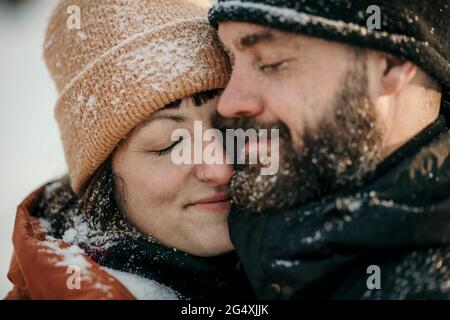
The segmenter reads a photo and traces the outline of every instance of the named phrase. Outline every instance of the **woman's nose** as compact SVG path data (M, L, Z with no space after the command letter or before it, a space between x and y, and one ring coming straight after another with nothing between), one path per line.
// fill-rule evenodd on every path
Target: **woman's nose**
M196 176L199 181L216 185L227 185L230 181L233 171L233 165L224 163L222 164L207 164L203 163L205 164L198 165L196 172Z
M222 143L218 143L216 139L211 145L205 147L215 151L213 157L204 146L203 151L203 158L201 164L196 165L196 176L199 181L216 185L225 185L229 183L233 172L233 166L231 163Z

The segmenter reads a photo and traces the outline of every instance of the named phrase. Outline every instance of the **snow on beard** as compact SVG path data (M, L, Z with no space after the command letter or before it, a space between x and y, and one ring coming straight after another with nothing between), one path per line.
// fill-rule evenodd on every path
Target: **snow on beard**
M294 146L288 128L282 123L277 123L273 127L279 129L280 138L279 167L278 174L273 176L260 175L260 166L252 166L244 165L236 170L231 181L232 198L234 203L243 208L258 212L275 209L284 209L305 203L319 200L325 196L352 186L358 186L367 178L381 160L381 153L382 135L376 124L376 112L368 97L366 70L358 66L348 71L342 86L333 102L334 115L326 115L315 130L307 127L304 132L301 146ZM250 119L245 119L240 127L244 129L262 127Z

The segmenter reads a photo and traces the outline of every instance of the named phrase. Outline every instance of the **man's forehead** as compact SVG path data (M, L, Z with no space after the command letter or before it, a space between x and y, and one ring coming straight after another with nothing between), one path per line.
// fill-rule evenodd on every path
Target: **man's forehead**
M226 47L232 46L237 49L243 50L265 42L272 42L295 36L288 33L280 31L276 29L262 26L255 24L240 22L224 22L219 24L219 34L222 41Z

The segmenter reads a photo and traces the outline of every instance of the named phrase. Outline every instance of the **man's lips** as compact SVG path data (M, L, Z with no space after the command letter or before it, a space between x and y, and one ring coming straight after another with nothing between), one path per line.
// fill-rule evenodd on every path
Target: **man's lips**
M226 213L231 208L231 204L230 201L231 197L229 193L224 193L226 194L221 193L223 194L216 194L212 196L200 199L188 205L187 207L192 207L204 209L214 212L221 212Z

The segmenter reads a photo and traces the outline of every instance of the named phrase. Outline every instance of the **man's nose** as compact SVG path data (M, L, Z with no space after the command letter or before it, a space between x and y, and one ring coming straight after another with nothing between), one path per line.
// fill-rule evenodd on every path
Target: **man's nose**
M235 66L228 84L221 96L218 105L218 113L227 118L249 117L253 117L264 111L258 93L257 82L251 79L248 72L244 72L238 69L240 66Z

